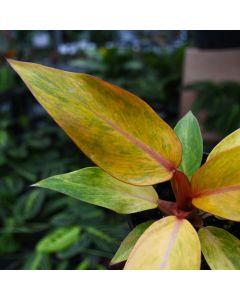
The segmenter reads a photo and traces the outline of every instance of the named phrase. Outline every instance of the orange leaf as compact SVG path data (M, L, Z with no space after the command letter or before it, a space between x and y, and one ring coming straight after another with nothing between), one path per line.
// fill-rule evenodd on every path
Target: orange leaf
M137 185L149 185L169 180L180 163L182 151L180 142L173 130L144 102L136 96L120 88L89 75L72 73L46 67L40 65L9 60L11 65L21 77L36 98L54 119L64 130L84 153L91 158L94 162L111 175L125 182Z
M240 221L240 145L227 151L224 151L209 160L195 173L192 179L193 205L202 210L224 218L236 221Z

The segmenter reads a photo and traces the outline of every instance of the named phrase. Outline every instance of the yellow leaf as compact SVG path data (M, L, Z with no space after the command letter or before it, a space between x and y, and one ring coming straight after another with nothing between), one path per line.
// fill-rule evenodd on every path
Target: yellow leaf
M240 146L238 146L226 151L221 152L221 155L217 155L205 163L193 176L192 181L193 205L202 210L221 217L235 221L240 221Z
M219 143L216 145L210 153L207 159L208 160L209 160L225 151L227 151L236 147L240 146L240 129L237 129L237 130L233 132L226 137Z
M174 216L169 216L153 223L143 234L138 240L131 253L128 259L124 269L143 270L158 270L162 269L181 270L187 270L200 269L201 250L200 243L197 233L191 224L185 219L178 219Z
M8 60L11 65L24 81L33 94L40 103L86 155L99 166L111 175L125 182L137 185L150 185L169 180L180 163L182 151L180 142L173 130L142 100L136 96L120 88L89 75L67 72L34 64Z

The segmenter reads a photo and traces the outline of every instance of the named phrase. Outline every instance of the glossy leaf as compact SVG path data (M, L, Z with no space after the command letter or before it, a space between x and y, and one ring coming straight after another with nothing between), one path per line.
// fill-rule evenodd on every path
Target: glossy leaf
M111 261L111 264L116 264L121 262L127 260L129 255L137 241L142 234L153 222L154 221L147 221L136 226L127 236L123 241L120 246L118 250L114 256Z
M207 159L208 160L209 160L225 151L227 151L240 146L240 129L237 129L237 130L233 132L226 137L219 143L216 145L210 153Z
M178 219L173 216L169 216L153 223L141 236L134 247L125 265L125 269L143 270L145 269L149 270L160 269L183 270L189 269L191 270L200 268L200 259L201 255L200 242L197 233L191 224L185 219Z
M222 153L207 161L193 176L192 181L193 205L202 210L221 217L235 221L240 221L240 146L223 152Z
M202 250L204 256L211 269L216 270L235 270L233 269L240 270L240 240L234 236L223 229L211 226L209 226L199 230L199 237L201 242Z
M55 176L45 179L34 185L36 186L51 189L83 201L89 203L107 208L119 213L126 214L155 208L157 207L158 195L152 186L134 186L120 181L116 179L97 167L89 167L73 172Z
M48 253L61 251L67 248L76 242L78 238L80 231L80 227L78 226L71 226L73 227L68 227L56 229L55 231L46 236L38 243L36 248L38 252L44 252Z
M182 144L182 161L178 169L187 175L190 180L196 170L200 167L202 159L203 151L203 142L200 128L197 120L190 110L179 122L178 122L174 130L179 138Z
M40 65L9 60L11 65L21 77L36 98L40 103L86 155L93 161L107 172L120 180L137 185L149 185L169 180L181 160L181 145L175 133L146 103L136 96L122 89L89 75L72 73L46 67Z

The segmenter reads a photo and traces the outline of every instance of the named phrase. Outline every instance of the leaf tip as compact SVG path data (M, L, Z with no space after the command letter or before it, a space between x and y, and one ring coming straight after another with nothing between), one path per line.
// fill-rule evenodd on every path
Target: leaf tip
M42 185L38 184L41 182L36 182L38 183L31 184L30 187L40 187Z
M20 62L14 59L6 58L6 60L13 69L15 65L19 63Z

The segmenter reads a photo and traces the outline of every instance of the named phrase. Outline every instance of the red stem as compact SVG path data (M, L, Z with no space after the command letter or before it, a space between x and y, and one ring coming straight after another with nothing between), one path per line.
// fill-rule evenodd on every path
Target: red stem
M176 170L171 180L171 183L174 194L176 199L177 207L178 208L182 210L189 211L193 209L193 206L191 202L191 185L186 175L180 171Z

